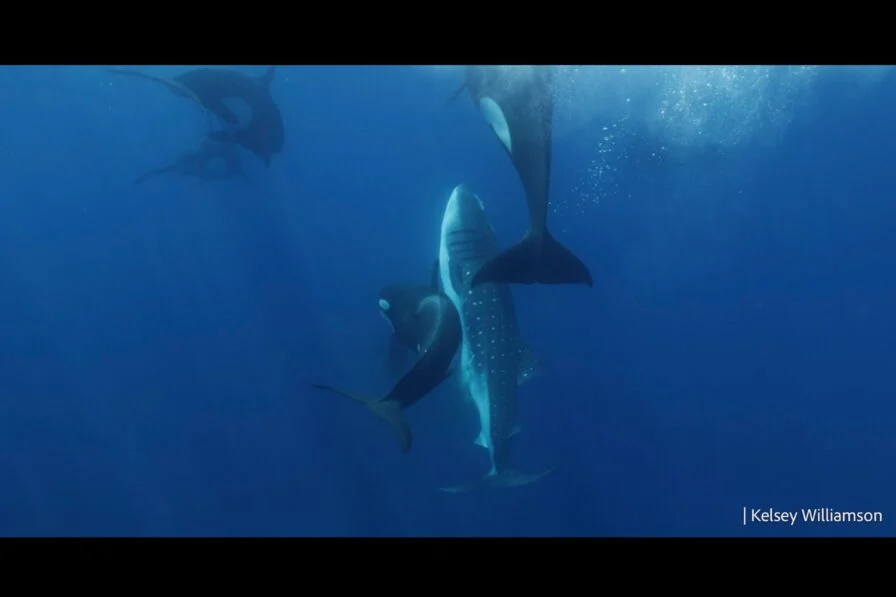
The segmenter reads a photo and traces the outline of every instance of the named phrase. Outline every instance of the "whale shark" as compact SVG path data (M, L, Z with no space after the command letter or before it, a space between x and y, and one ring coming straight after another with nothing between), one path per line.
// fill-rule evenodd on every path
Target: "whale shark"
M465 492L487 487L513 487L532 483L551 473L552 469L532 474L522 473L511 467L511 439L521 431L517 421L517 394L519 386L540 373L540 367L530 348L522 341L510 286L504 284L484 283L474 288L470 285L475 272L498 252L495 235L486 218L482 201L465 185L458 185L451 193L442 218L439 252L440 279L442 290L453 302L460 316L463 333L458 366L462 388L475 407L480 427L475 443L488 451L491 465L487 475L471 483L442 489L451 492Z

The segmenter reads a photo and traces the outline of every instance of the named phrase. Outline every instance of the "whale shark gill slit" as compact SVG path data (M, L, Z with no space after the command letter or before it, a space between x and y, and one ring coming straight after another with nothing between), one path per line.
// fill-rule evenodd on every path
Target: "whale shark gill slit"
M448 234L447 242L447 246L452 253L452 256L462 261L468 258L478 258L482 251L490 249L490 239L481 232L461 229Z

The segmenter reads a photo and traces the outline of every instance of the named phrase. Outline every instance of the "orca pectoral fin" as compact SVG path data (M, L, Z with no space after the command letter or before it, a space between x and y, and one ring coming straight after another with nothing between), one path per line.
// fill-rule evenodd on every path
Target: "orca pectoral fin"
M165 82L165 81L155 76L146 74L139 71L128 69L110 68L105 70L110 73L123 75L128 76L143 78L160 82Z
M312 384L312 388L334 392L350 398L363 405L386 421L393 429L399 437L400 447L401 452L405 453L409 451L412 441L412 435L409 427L403 419L401 406L397 401L393 400L378 401L365 398L330 386L317 384Z
M588 267L568 249L558 242L546 230L540 235L528 234L522 241L499 254L484 264L474 276L471 283L471 288L487 283L508 284L544 284L553 285L582 284L592 288L593 281Z
M521 473L514 471L504 471L499 473L488 475L479 480L466 484L445 488L440 488L440 490L448 493L468 493L483 489L510 488L533 484L552 473L556 470L552 468L538 473Z
M216 118L213 112L204 106L201 106L206 118L207 130L206 136L203 138L203 142L206 142L211 139L211 134L215 132L215 128L217 123Z
M194 93L176 81L166 78L148 74L133 70L127 69L113 69L105 69L111 73L147 79L163 84L176 95L194 100L198 105L202 105Z
M465 80L445 101L443 105L444 107L450 104L463 92L467 85Z

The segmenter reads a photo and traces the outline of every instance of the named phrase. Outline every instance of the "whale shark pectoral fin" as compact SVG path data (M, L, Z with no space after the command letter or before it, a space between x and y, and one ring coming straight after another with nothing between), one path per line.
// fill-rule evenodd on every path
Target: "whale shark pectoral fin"
M329 386L317 384L312 384L312 388L334 392L350 398L363 405L373 412L387 421L399 437L400 447L401 452L405 453L410 450L412 439L410 428L404 420L400 403L394 400L388 400L378 401L369 399Z
M510 488L533 484L554 472L556 469L552 468L541 472L532 474L513 471L505 471L498 473L487 475L481 479L467 484L444 488L440 488L441 491L452 493L468 493L476 490L483 489Z
M488 441L481 430L475 441L474 444L483 448L488 448Z
M518 386L522 385L528 381L542 374L542 366L529 345L524 345L521 350L520 359L517 378Z
M510 284L547 284L551 285L572 284L582 284L592 288L593 281L588 267L569 250L558 242L546 230L538 236L530 233L519 243L510 247L484 264L472 278L471 288L487 283Z
M479 108L484 117L508 153L512 155L512 141L511 134L507 120L499 104L493 99L489 97L482 97L479 102Z
M449 279L448 282L458 295L462 294L464 289L463 274L463 268L455 261L449 259L448 266Z

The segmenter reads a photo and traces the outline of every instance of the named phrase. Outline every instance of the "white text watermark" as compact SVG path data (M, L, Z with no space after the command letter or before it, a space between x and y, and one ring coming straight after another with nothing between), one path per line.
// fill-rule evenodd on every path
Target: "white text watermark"
M780 524L792 526L799 524L822 524L826 523L853 524L883 523L883 514L879 511L844 511L831 508L806 508L795 510L779 510L772 508L759 508L743 507L743 527L752 524Z

